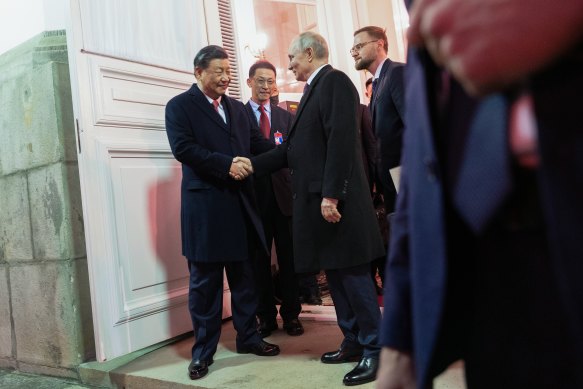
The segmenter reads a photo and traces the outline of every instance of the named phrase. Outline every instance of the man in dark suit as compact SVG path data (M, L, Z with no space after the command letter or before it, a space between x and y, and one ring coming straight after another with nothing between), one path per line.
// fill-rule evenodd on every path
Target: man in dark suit
M279 313L283 321L283 328L291 336L303 335L304 329L298 318L301 311L301 305L299 301L299 282L294 269L291 230L292 201L291 194L291 180L288 169L282 169L274 173L255 180L255 189L269 254L259 249L255 259L255 282L259 300L257 314L259 321L258 331L265 338L278 328L276 317L278 312L275 304L273 278L271 272L271 244L274 240L279 268L279 284L281 292L281 304ZM276 69L269 61L258 61L250 67L247 85L251 88L252 96L245 106L250 119L253 123L257 123L264 137L276 145L285 142L294 116L287 111L269 102L276 79Z
M368 70L372 75L372 93L369 106L371 114L373 130L377 138L378 160L377 178L380 182L384 198L387 213L393 212L396 196L396 189L391 177L389 170L400 165L404 117L404 91L403 76L404 64L390 60L387 56L388 48L388 41L385 31L379 27L373 26L366 26L354 32L353 46L350 51L355 63L356 70Z
M357 70L367 70L373 75L371 83L372 89L369 106L371 113L373 130L377 138L378 161L377 168L377 189L383 194L386 215L394 211L397 192L390 174L390 169L395 168L400 164L404 123L404 91L403 76L404 64L390 60L387 56L388 50L388 40L384 29L374 26L366 26L354 32L353 46L350 51ZM372 273L374 278L377 270L384 286L386 259L386 255L372 262Z
M324 269L336 311L338 323L345 337L339 349L322 355L322 363L338 363L359 360L358 365L343 378L346 385L357 385L375 380L378 363L378 330L380 311L370 273L370 261L383 253L384 249L376 221L362 162L357 113L359 104L357 91L348 77L328 64L328 46L323 37L313 32L305 32L294 39L289 48L290 69L298 81L306 81L307 85L286 143L252 159L252 168L258 176L288 166L292 177L293 201L293 233L295 266L297 272L314 272ZM248 161L237 157L236 161Z
M255 314L258 305L254 288L251 259L258 242L263 240L264 235L255 201L252 180L240 182L232 178L244 173L244 166L233 162L233 155L245 155L268 150L273 147L250 122L243 104L225 95L231 77L227 52L219 46L206 46L198 52L194 59L194 72L197 82L187 91L171 99L166 106L166 129L170 145L175 158L182 163L181 216L182 251L188 262L190 272L189 307L194 328L195 340L188 372L191 379L201 378L207 374L217 347L221 330L223 283L223 273L225 269L232 296L233 321L237 334L237 352L267 356L278 355L279 347L263 341L258 332Z
M558 5L544 1L520 0L419 0L413 5L409 35L410 49L407 73L407 110L401 186L393 222L382 337L383 348L377 388L388 389L430 388L434 377L456 360L463 359L468 388L583 388L583 246L580 241L583 234L583 133L579 108L583 99L583 2L567 0Z

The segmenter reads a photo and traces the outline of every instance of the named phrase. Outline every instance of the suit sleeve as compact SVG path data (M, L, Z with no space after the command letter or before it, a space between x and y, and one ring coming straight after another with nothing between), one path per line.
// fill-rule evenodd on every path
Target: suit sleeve
M322 91L327 94L320 99L320 109L324 134L326 138L326 158L322 186L322 196L341 200L345 199L355 159L358 133L357 110L359 106L358 93L350 80L344 73L337 71L332 71L322 79Z
M254 176L260 177L271 173L283 168L288 167L287 160L287 145L284 141L284 143L267 152L251 158L252 165L254 170Z
M390 88L392 100L399 115L403 119L405 116L405 108L404 77L404 66L397 66L393 71L391 75L391 79Z
M376 175L377 148L376 141L372 128L372 123L369 108L362 106L361 131L361 136L365 159L368 169L369 175L367 178L372 191L372 184Z
M386 274L384 300L384 309L381 326L380 342L382 346L387 346L403 351L412 351L413 347L412 340L411 284L410 275L410 258L408 230L409 226L408 215L408 176L405 165L401 171L401 181L400 192L397 198L397 205L395 213L391 216L390 223L391 232L390 237L390 245L385 274Z
M213 176L223 180L231 180L228 174L232 161L232 157L228 155L216 152L212 152L198 144L195 139L193 130L184 109L179 100L173 99L167 104L165 118L166 130L172 152L176 159L180 162L188 166L199 174Z

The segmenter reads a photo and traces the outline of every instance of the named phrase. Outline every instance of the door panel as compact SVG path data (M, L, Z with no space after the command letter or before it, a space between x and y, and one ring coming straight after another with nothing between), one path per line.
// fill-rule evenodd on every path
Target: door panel
M194 80L191 62L195 52L207 44L206 14L213 1L199 0L174 0L170 4L153 0L71 0L71 24L67 31L74 107L78 130L78 153L89 269L93 316L98 360L107 360L193 330L187 305L188 289L188 269L186 259L181 255L180 232L180 165L172 156L165 133L164 110L168 100L190 87ZM224 316L230 315L230 295L226 289Z

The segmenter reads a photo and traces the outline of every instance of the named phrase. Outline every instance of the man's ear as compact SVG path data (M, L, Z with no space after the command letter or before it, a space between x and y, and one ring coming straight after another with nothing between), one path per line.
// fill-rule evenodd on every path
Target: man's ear
M249 77L246 81L249 88L250 87L251 89L251 80Z
M194 71L194 75L197 80L199 80L202 74L203 70L203 69L199 67L195 67Z
M313 61L314 57L314 52L313 48L309 47L305 50L307 58L308 56L308 61L311 62Z

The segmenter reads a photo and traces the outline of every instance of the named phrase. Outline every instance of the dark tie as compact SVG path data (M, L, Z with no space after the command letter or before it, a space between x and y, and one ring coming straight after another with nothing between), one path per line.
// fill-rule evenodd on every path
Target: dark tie
M375 95L378 84L378 78L374 78L372 82L372 88L371 101L372 101Z
M453 202L460 215L475 233L481 233L512 188L510 161L510 155L508 151L507 131L508 103L503 95L494 95L480 101L469 126L468 133L458 177L453 192Z
M305 95L309 92L310 88L310 85L306 82L305 86L304 84L303 95Z
M265 107L262 105L259 106L260 114L259 123L260 129L265 138L268 139L270 138L270 126L269 119L265 110Z

